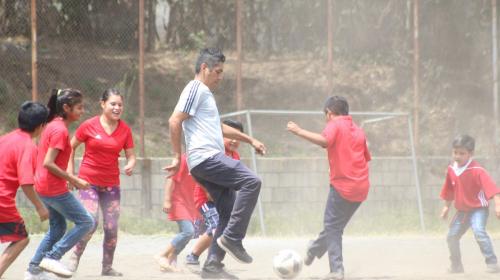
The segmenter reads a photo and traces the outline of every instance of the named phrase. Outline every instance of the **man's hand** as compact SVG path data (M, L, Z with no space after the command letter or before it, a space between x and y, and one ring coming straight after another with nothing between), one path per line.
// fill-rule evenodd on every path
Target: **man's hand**
M253 139L251 143L251 144L254 148L258 154L263 155L265 155L266 151L265 145L259 141L255 139Z
M37 211L37 212L41 222L42 222L48 219L49 217L49 213L47 209L43 205L35 210Z
M164 167L163 170L167 171L168 173L167 178L169 178L173 176L178 172L180 165L180 159L178 158L174 158L171 163L171 164Z
M442 219L447 219L449 211L449 206L444 206L441 212L440 217Z
M301 127L295 123L291 121L290 120L287 124L287 130L297 135L301 129Z

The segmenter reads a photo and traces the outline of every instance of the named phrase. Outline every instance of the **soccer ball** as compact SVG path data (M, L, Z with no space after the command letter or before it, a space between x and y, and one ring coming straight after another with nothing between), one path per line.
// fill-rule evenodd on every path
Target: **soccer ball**
M278 253L273 259L273 267L275 272L280 278L285 279L290 279L295 278L299 274L301 270L303 265L303 261L300 255L294 251L286 249L288 250L283 250Z

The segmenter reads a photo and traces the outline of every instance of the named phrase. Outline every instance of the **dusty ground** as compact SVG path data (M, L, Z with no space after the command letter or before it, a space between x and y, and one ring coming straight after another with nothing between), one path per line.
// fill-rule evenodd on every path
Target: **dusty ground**
M500 279L500 274L493 275L486 273L482 257L478 248L472 236L468 234L462 240L463 257L466 271L463 275L447 275L446 270L448 263L447 247L444 237L429 236L425 237L413 236L391 237L346 237L344 241L344 255L346 271L346 279L370 279L374 280L395 279L409 280L426 279L440 280L449 279ZM125 274L122 280L143 279L199 279L200 277L191 270L182 265L184 271L180 273L161 273L153 257L172 236L136 236L121 234L115 258L115 268ZM238 275L242 279L278 279L273 272L271 262L273 256L281 249L289 248L303 254L309 237L273 239L265 238L248 238L245 243L248 251L254 256L254 264L244 265L237 263L228 257L225 262L230 271ZM72 279L105 279L99 275L100 271L101 251L100 244L102 237L97 235L91 242L83 258L78 272ZM40 240L41 236L33 236L29 246L6 273L3 279L21 279L28 262ZM304 268L298 279L319 279L329 271L327 261L325 257L309 266ZM497 254L500 249L500 239L496 238L494 241ZM192 244L181 254L179 259L181 263Z

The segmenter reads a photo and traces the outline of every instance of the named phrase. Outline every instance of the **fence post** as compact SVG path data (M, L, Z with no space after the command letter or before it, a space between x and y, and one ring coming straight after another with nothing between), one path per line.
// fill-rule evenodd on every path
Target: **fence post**
M38 94L37 71L37 27L36 0L31 0L31 8L30 12L31 16L31 59L32 89L32 101L38 101Z
M141 213L142 217L151 217L152 210L152 206L153 202L152 201L151 180L152 176L152 166L151 159L147 158L142 158L141 173L141 178L142 198L142 202Z

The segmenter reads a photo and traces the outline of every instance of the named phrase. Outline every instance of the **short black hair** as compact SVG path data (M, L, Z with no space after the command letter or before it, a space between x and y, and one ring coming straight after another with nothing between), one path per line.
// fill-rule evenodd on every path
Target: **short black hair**
M338 116L343 115L348 115L349 113L349 105L346 99L346 98L339 96L332 96L326 99L324 106L324 112L327 113L327 109L333 113Z
M472 137L466 134L462 134L455 137L454 141L453 139L452 147L456 149L457 148L463 148L469 151L469 152L473 152L475 148L475 139Z
M243 133L244 131L242 123L238 121L230 119L228 119L223 121L224 124L236 129Z
M26 101L20 107L18 115L18 127L22 130L28 132L33 132L41 125L46 124L49 113L48 108L44 105L38 102Z
M200 52L197 60L195 66L195 72L196 74L200 73L201 68L201 64L205 63L206 65L207 63L208 68L211 69L218 64L226 62L225 61L225 57L221 49L217 48L205 48L201 50L200 51Z

